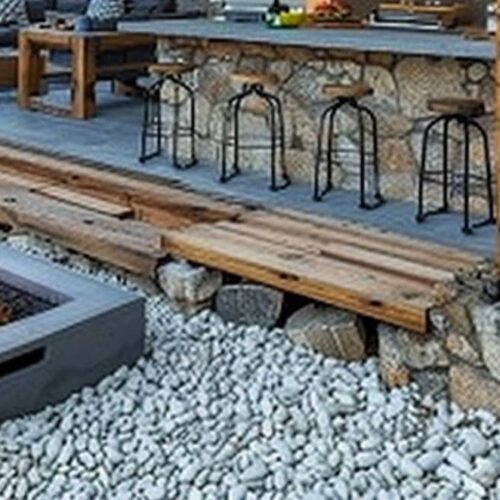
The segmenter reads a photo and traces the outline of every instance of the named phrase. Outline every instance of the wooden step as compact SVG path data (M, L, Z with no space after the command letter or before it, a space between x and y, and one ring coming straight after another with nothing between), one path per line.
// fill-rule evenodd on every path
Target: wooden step
M357 248L379 253L385 256L393 256L413 262L453 272L473 266L479 262L482 258L471 253L432 243L425 242L398 234L371 228L364 227L359 224L319 216L311 214L301 214L297 212L284 210L268 211L261 210L245 214L239 219L243 221L258 225L264 225L272 229L278 229L292 233L298 232L305 237L315 240L319 243L326 244L330 242L336 242L351 245Z
M23 189L1 187L0 192L0 222L11 225L22 230L31 230L45 234L61 244L102 261L118 266L135 273L152 276L159 260L164 256L160 245L161 239L159 233L149 225L137 221L121 220L46 197Z
M453 279L453 273L443 269L407 260L396 256L384 254L367 250L361 246L339 242L334 239L329 241L311 237L303 234L299 231L291 232L287 229L287 219L282 219L283 227L268 227L264 224L225 222L217 223L217 227L223 228L236 234L241 234L256 238L258 240L276 243L287 249L298 249L320 256L329 257L338 261L361 266L366 269L408 278L431 286L437 281L449 281ZM356 243L360 244L363 240L359 238Z
M296 294L305 296L422 333L427 330L427 312L430 305L431 287L403 276L399 277L339 260L329 256L319 255L297 247L288 247L278 240L274 242L257 239L254 235L249 236L236 233L229 228L207 225L198 225L188 229L166 232L162 240L165 251L201 264L225 270L234 274Z

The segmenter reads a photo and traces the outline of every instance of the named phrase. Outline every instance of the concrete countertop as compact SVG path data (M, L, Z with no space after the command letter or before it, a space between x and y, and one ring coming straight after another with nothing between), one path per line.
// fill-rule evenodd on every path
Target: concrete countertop
M119 30L126 32L136 32L152 34L161 37L184 37L194 39L217 41L228 41L246 43L258 43L319 49L329 49L409 55L469 59L487 61L495 61L495 49L493 41L478 41L468 40L459 34L388 29L327 29L311 28L289 29L270 29L263 24L224 22L205 19L195 20L158 20L120 23Z

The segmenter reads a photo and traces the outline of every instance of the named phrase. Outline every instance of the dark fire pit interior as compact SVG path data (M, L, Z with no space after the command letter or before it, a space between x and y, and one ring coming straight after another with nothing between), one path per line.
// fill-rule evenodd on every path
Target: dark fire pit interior
M0 324L16 321L41 313L58 306L59 302L41 297L27 291L4 282L0 281Z

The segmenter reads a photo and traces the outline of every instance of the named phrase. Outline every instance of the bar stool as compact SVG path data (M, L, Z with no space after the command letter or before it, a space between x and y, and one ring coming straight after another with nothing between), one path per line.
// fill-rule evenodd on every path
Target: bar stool
M427 104L429 111L439 114L426 126L423 137L421 164L418 182L418 209L416 219L420 224L429 216L447 212L449 208L449 197L450 177L448 151L449 129L450 123L455 122L463 128L464 146L464 167L463 174L452 173L452 188L456 188L455 179L460 178L459 188L463 191L464 213L464 220L462 230L465 234L470 234L473 228L480 227L495 222L491 164L488 140L487 134L476 119L486 114L483 100L468 98L441 98L439 99L430 99ZM484 182L487 194L488 216L480 222L470 225L470 194L471 180ZM427 159L428 141L431 132L439 123L443 123L443 170L427 170ZM470 141L471 129L475 129L482 138L485 164L485 176L470 173ZM442 206L437 209L424 211L424 190L426 182L442 185ZM434 177L442 176L441 181Z
M183 79L183 75L190 73L196 69L194 66L184 63L176 62L155 63L149 66L149 72L155 79L151 85L144 89L144 106L141 136L141 150L139 160L142 163L161 154L163 147L163 141L172 138L172 158L175 168L186 169L195 165L198 161L196 155L196 111L195 92ZM172 106L173 112L171 133L166 133L162 113L162 90L167 81L173 85L174 98ZM181 90L186 92L189 109L188 125L181 125L181 112L182 103L180 98ZM179 143L182 138L188 138L190 152L188 160L181 162L179 158ZM148 151L148 140L152 140L154 147Z
M232 74L233 79L242 85L242 91L230 98L225 109L222 134L222 160L220 182L225 183L240 173L240 149L270 149L270 160L271 176L270 189L274 191L286 188L290 183L285 164L285 130L281 99L266 89L275 87L280 83L276 74L239 71ZM270 143L263 145L240 145L240 114L244 101L251 96L257 96L264 104L264 112L269 117L270 131ZM228 169L228 150L231 146L233 150L233 157L231 169ZM233 128L232 137L230 133L231 124Z
M337 112L344 107L351 107L356 113L360 139L359 159L360 163L360 172L359 207L365 209L374 209L380 206L385 202L380 189L380 178L378 160L378 133L376 117L372 111L359 103L360 99L373 94L373 89L364 82L347 85L331 84L324 85L323 92L332 102L322 113L320 121L316 160L314 174L314 190L313 199L320 202L325 195L333 189L333 154L342 152L342 148L334 148L333 142L335 119ZM373 172L373 203L367 202L366 177L367 160L371 156ZM371 151L366 150L366 138L365 117L371 124ZM321 185L321 164L326 154L326 182L323 188ZM323 145L326 128L326 149Z

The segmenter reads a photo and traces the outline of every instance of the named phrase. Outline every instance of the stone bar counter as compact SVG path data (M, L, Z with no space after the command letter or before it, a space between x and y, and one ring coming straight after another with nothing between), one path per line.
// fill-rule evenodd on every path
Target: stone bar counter
M419 163L423 128L430 115L426 107L427 99L433 97L482 97L489 112L485 124L493 137L494 81L494 42L469 40L458 34L379 29L270 29L264 25L198 20L169 20L128 23L120 24L121 31L149 33L159 36L160 57L166 60L181 56L197 64L196 80L200 153L202 158L213 163L219 162L222 114L225 103L240 88L231 80L231 72L236 69L271 71L280 76L280 91L284 102L287 145L287 168L292 179L310 182L312 175L320 111L326 102L321 89L326 82L347 83L363 80L374 88L374 95L365 99L365 103L373 109L379 119L379 154L383 189L386 196L393 199L414 199L415 181ZM357 148L356 120L348 112L339 114L339 148ZM357 156L342 159L336 175L336 184L346 188L357 188ZM249 104L243 125L247 131L264 136L267 125L256 105ZM244 167L268 170L267 154L248 151L242 162ZM472 146L474 165L482 166L482 149L478 140ZM452 137L451 158L459 159L461 152L459 135ZM436 139L436 158L442 151Z

